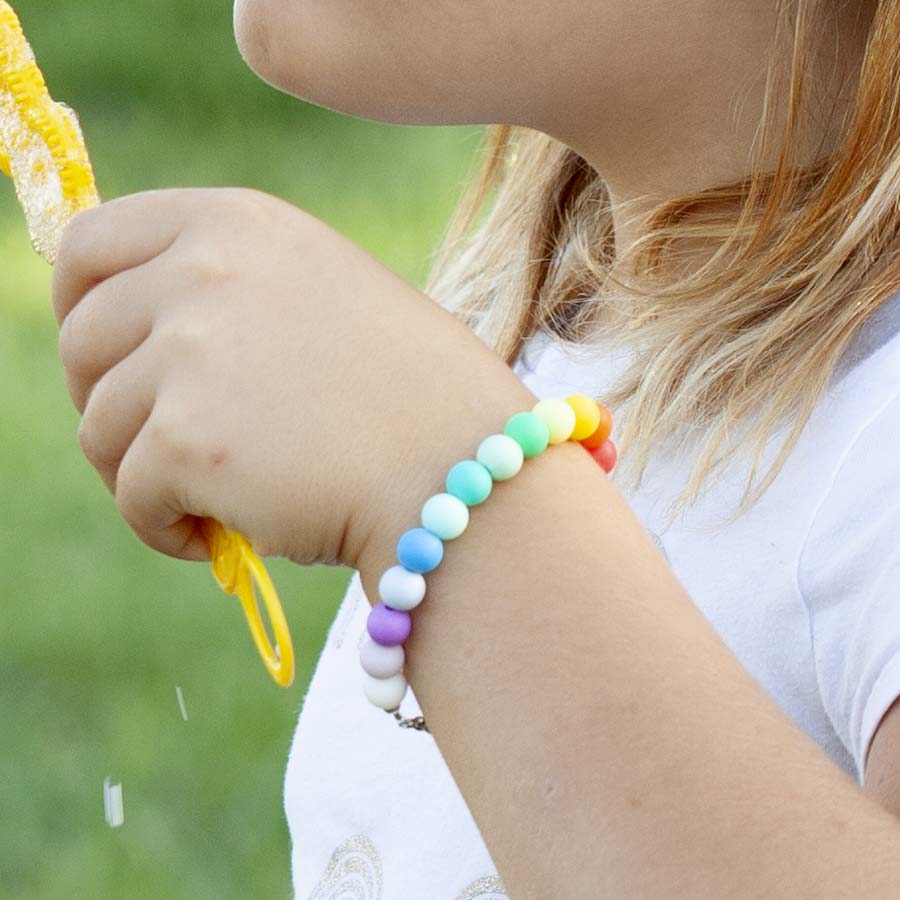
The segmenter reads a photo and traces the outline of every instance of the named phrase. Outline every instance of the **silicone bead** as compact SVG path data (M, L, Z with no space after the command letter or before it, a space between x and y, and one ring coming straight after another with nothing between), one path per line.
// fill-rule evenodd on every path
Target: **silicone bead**
M469 510L465 503L457 497L449 493L440 493L432 496L424 503L421 512L421 520L423 527L435 534L442 540L452 540L462 534L469 522Z
M532 408L532 412L546 423L550 431L549 444L554 445L559 444L569 439L576 424L575 412L570 405L563 400L552 398L546 398L541 400Z
M370 610L367 620L367 631L373 640L384 645L393 645L403 643L409 635L411 628L411 618L408 612L395 610L388 607L383 603L378 603Z
M407 682L402 672L387 678L374 678L368 674L364 675L364 691L367 699L374 705L390 712L398 709L407 691Z
M591 449L588 451L603 469L607 474L613 470L617 460L617 449L612 441L608 439L599 448Z
M489 471L485 466L475 460L466 459L456 463L448 473L445 485L447 492L457 497L470 507L483 503L491 493L493 485L493 480Z
M594 399L586 395L577 393L566 396L565 401L575 412L576 420L570 439L576 441L580 441L590 436L597 428L600 422L601 415L598 405Z
M518 442L522 448L525 458L531 458L538 455L546 449L549 443L550 431L546 422L534 413L525 411L516 414L508 420L503 432Z
M360 663L365 672L374 678L388 678L402 671L405 660L405 651L402 644L386 646L367 638L360 650Z
M422 573L432 571L441 561L443 557L443 543L439 537L425 528L412 528L402 534L397 545L397 558L404 567L414 572Z
M476 453L476 459L488 469L494 481L502 481L511 478L521 470L524 460L523 450L519 443L512 438L504 434L493 434L485 438L480 444Z
M379 581L378 590L381 601L387 606L395 610L408 611L419 605L424 597L426 590L426 583L422 574L410 570L401 565L396 565L385 570Z
M612 431L613 424L611 412L605 405L597 403L600 414L600 420L598 425L594 432L580 442L588 449L595 449L601 446L609 437Z

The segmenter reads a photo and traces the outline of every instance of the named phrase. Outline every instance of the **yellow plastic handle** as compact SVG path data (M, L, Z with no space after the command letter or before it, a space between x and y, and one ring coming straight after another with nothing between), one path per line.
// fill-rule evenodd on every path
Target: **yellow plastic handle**
M210 547L213 575L226 593L237 595L241 602L252 637L262 660L273 680L284 688L292 685L295 670L293 646L287 622L277 594L268 573L246 538L234 531L226 530L216 519L203 519L204 532ZM255 588L259 591L266 608L276 643L273 648L263 624L257 600Z
M12 7L6 0L0 0L0 171L13 177L18 197L26 213L33 244L44 259L53 264L62 231L71 216L99 203L93 172L78 121L72 110L53 101ZM294 655L289 629L277 594L265 568L244 536L225 528L214 519L204 519L204 531L209 541L213 574L225 592L239 596L255 645L274 682L288 687L294 679ZM277 645L273 648L264 628L256 598L255 587L263 598Z

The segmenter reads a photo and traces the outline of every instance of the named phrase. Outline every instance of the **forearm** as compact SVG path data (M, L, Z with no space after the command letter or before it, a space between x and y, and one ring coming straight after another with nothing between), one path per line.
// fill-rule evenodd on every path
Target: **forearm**
M443 563L427 576L427 597L413 613L413 630L407 641L407 675L431 730L493 857L512 900L635 898L646 900L840 897L895 898L900 880L900 827L789 720L732 655L680 585L618 490L580 446L568 442L530 460L512 481L497 484L487 502L472 510L468 531L447 545ZM440 487L443 471L418 471L417 477L439 479L395 510L365 547L357 564L369 602L378 602L378 577L395 561L395 542L404 529L415 526L420 503ZM523 386L516 412L536 400Z

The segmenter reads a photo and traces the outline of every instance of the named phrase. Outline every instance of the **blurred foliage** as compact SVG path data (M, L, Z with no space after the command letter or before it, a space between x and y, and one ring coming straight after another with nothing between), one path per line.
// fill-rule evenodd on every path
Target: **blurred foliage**
M118 516L114 502L77 447L78 416L68 400L56 348L57 329L49 308L49 268L32 252L11 185L0 180L0 576L5 611L0 642L0 896L6 900L81 900L87 898L218 900L290 898L289 841L282 805L282 780L300 702L351 570L324 566L301 568L279 559L269 562L298 644L298 679L287 692L269 682L249 638L238 604L218 591L207 566L163 558L139 542ZM478 145L481 129L404 127L348 117L277 93L246 69L233 42L230 4L217 0L118 2L21 0L15 4L55 98L67 101L80 115L104 198L167 185L245 185L276 193L329 222L409 280L420 285ZM111 830L104 821L102 785L106 775L123 784L125 825ZM175 686L183 689L189 720L181 720Z

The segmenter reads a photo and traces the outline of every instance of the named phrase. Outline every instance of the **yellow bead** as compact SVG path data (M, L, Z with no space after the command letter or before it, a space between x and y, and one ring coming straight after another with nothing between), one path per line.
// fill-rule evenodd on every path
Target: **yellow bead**
M549 444L553 445L559 444L569 439L576 424L576 417L575 412L571 406L563 400L552 398L540 400L531 411L547 424L550 434Z
M571 439L577 441L587 438L595 432L600 422L601 414L599 407L595 400L585 394L573 394L565 397L565 401L573 410L577 421L571 434Z

